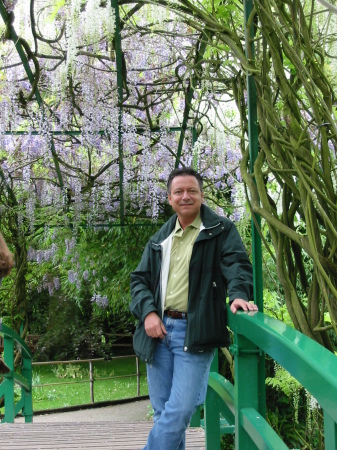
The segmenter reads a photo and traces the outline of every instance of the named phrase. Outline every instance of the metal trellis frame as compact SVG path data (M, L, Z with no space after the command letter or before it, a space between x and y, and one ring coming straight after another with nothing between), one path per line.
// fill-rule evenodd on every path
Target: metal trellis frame
M119 188L120 190L120 225L124 224L125 209L124 204L124 162L122 133L123 117L123 96L127 81L123 75L123 57L121 33L121 24L118 0L110 0L113 11L114 10L116 19L115 28L115 34L113 40L116 58L117 92L119 110L118 121ZM25 43L23 39L18 36L11 22L10 16L2 0L0 0L0 13L7 28L7 38L13 42L18 53L29 81L31 84L33 94L43 114L44 114L44 106L42 98L37 85L38 75L33 73L29 64L30 59L36 59L33 53ZM180 132L178 147L176 157L176 168L180 162L183 143L185 138L186 130L191 128L193 144L197 138L197 131L194 125L189 128L187 125L197 79L193 76L186 91L186 104L181 126L168 128L167 132ZM60 189L64 189L64 184L56 151L53 139L54 136L80 136L82 131L72 130L56 131L48 130L50 137L50 148ZM202 60L207 44L207 37L203 31L197 48L195 60L196 64ZM41 131L6 130L0 135L13 136L29 135L33 136L42 135ZM136 133L142 134L147 131L144 127L136 127ZM154 133L162 131L159 127L151 127L150 132ZM0 167L0 177L5 181L5 176ZM94 134L106 135L106 131L102 130ZM36 72L38 71L38 62L36 62Z
M122 226L124 223L124 189L123 185L124 173L123 148L122 134L121 131L122 129L123 113L122 105L123 101L123 59L121 39L121 35L120 16L119 11L118 0L111 0L111 5L115 13L116 18L115 23L115 46L116 58L117 80L118 104L119 104L118 125L118 142L119 164L119 175L120 197L120 221Z
M258 135L257 102L256 104L256 87L254 78L251 73L247 73L247 95L248 117L248 129L250 160L250 173L254 174L254 164L257 158L259 150ZM252 237L253 268L254 286L254 298L255 302L258 306L260 312L263 312L263 285L262 262L262 250L261 239L257 225L260 229L261 221L260 216L255 215L256 225L253 216L251 221ZM254 61L254 38L255 32L253 16L254 12L253 4L253 0L244 0L244 18L245 30L246 52L248 58ZM265 372L265 358L263 353L261 352L258 362L258 394L259 412L264 418L266 414ZM250 214L254 215L253 210Z

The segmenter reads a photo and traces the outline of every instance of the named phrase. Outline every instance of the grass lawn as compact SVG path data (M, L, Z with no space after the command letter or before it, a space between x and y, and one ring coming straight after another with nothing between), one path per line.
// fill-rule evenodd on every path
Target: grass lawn
M33 366L33 387L33 407L34 411L72 406L90 403L89 362L84 363L72 363L64 365L51 365ZM94 401L96 402L137 397L137 391L136 361L135 358L124 358L107 361L101 361L93 362L94 380ZM146 376L146 368L145 363L140 362L140 395L148 395L148 390ZM117 377L112 379L99 379L99 378ZM53 384L48 386L41 386L45 384ZM55 383L62 383L59 385L53 385Z

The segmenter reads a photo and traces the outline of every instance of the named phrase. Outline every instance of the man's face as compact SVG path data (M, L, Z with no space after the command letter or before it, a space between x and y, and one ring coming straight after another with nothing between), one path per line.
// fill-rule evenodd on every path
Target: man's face
M197 179L191 175L186 175L182 176L178 175L172 181L171 188L171 192L168 196L169 203L177 214L179 219L182 221L188 221L191 223L198 214L202 203L203 203L203 195L201 192Z

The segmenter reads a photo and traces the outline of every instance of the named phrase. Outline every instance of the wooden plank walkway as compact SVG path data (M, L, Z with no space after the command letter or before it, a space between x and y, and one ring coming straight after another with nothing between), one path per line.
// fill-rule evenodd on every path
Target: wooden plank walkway
M85 450L89 449L100 450L141 450L146 443L147 436L153 424L148 421L130 423L111 421L105 422L82 422L60 423L28 423L0 424L0 446L1 450L52 450L61 449L70 450L81 449ZM205 437L204 430L200 428L189 428L186 433L186 450L205 450Z

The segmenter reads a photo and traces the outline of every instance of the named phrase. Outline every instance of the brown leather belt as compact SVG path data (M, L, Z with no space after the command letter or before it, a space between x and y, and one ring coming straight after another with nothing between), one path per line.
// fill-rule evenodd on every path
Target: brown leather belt
M164 311L164 315L165 315L172 318L177 319L187 319L187 313L174 310L166 310Z

